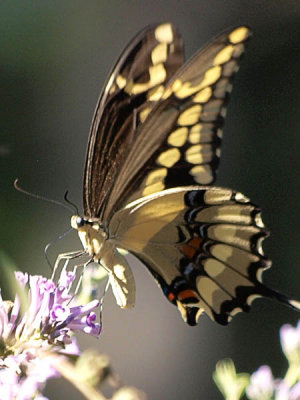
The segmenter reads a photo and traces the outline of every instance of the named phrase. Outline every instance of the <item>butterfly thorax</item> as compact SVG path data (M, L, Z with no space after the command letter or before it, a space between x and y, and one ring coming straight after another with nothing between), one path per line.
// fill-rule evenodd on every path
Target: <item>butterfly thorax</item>
M107 235L102 224L101 224L100 220L95 218L91 219L83 218L77 215L73 215L71 218L71 226L78 231L78 234L80 239L87 254L91 256L96 260L101 259L101 252L104 243L107 238Z

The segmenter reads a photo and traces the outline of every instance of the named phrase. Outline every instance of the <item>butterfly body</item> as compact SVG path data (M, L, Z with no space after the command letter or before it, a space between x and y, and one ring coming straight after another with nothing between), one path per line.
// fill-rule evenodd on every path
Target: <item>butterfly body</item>
M227 324L237 312L247 311L253 299L259 296L275 297L297 308L298 304L264 286L261 281L261 272L272 264L263 254L261 242L268 234L260 217L260 209L241 193L213 186L219 162L223 123L232 80L250 34L249 28L242 26L221 34L184 64L182 39L172 23L150 25L136 36L123 52L111 73L97 104L90 133L84 179L84 218L73 216L70 224L77 230L86 253L106 269L117 303L123 308L133 307L135 300L135 281L125 254L132 253L147 267L169 301L177 306L184 320L194 326L203 312L218 323Z
M108 272L111 286L113 290L118 305L123 308L130 308L134 306L135 300L135 281L130 267L124 256L116 246L116 242L108 237L108 234L101 223L100 220L83 218L75 214L71 219L71 226L76 229L86 254L90 256L92 260L99 263Z
M83 245L85 252L92 257L95 261L101 259L101 252L103 248L104 243L107 238L107 235L100 221L93 219L94 220L82 218L78 215L74 215L71 219L71 224L72 228L77 230L80 239Z

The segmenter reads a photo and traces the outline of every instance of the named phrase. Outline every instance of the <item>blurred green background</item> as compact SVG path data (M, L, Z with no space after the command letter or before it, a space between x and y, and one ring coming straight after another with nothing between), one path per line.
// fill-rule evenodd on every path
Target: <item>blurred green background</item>
M13 180L18 177L23 188L61 201L67 188L73 201L81 205L82 175L89 127L99 92L111 67L125 45L138 30L154 21L170 21L177 24L184 37L187 57L224 29L245 23L252 27L254 35L235 81L226 123L221 165L217 184L240 190L263 208L264 221L271 231L271 237L265 241L265 252L273 261L273 269L265 273L265 282L272 287L300 299L299 243L300 223L299 187L300 153L299 128L300 2L291 0L274 1L168 0L161 1L93 0L34 0L2 0L0 4L0 102L1 129L0 152L1 173L0 220L1 248L14 259L19 268L36 273L50 274L43 255L43 246L69 228L69 213L62 208L24 196L13 189ZM133 268L137 283L137 305L133 311L120 311L110 293L105 299L104 332L98 341L82 337L82 347L92 346L110 355L113 365L125 383L136 385L147 393L150 399L221 399L211 379L217 360L227 357L233 358L239 370L249 372L266 363L271 365L276 376L285 370L286 365L280 350L278 330L283 323L295 323L300 316L276 302L257 300L249 315L239 314L228 327L217 326L206 317L201 318L199 326L192 328L185 325L175 307L169 304L146 270L135 261ZM53 246L50 253L53 260L58 253L81 248L75 233ZM61 398L63 382L54 382L48 385L46 393L52 400ZM81 399L79 394L71 389L69 396L64 392L64 398Z

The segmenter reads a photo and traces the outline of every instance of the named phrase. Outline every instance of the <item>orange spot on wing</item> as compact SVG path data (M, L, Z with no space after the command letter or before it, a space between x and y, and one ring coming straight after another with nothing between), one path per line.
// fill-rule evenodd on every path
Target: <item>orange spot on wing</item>
M171 291L168 295L168 299L171 303L172 302L175 300L175 296Z
M188 298L196 298L198 301L198 297L196 293L196 292L190 289L186 289L188 290L181 291L178 295L178 299L182 301L183 300L187 299Z
M199 250L202 242L202 239L197 237L192 239L189 242L184 245L183 244L182 250L185 255L190 259L192 259Z

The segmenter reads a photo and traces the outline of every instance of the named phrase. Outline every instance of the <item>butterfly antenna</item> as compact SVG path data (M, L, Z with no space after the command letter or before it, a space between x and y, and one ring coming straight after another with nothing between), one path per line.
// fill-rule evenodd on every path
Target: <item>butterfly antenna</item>
M65 202L69 204L72 208L73 211L75 211L76 215L79 215L79 211L77 205L69 200L68 195L69 194L68 190L67 190L64 196L64 198Z
M44 249L44 256L51 270L52 271L53 271L53 267L49 259L48 255L48 251L51 246L58 241L62 239L70 233L73 229L72 227L65 232L47 244Z
M57 200L50 199L43 196L39 195L35 193L32 193L20 187L18 181L19 183L19 179L16 179L14 182L14 186L16 190L27 195L31 197L49 202L54 204L59 205L65 208L66 208L73 213L74 211L74 205L72 208L64 203Z

